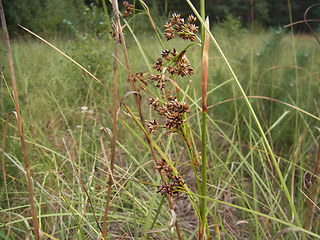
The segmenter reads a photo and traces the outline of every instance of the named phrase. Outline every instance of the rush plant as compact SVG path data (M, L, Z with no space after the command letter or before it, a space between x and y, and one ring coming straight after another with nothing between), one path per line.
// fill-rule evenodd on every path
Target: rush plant
M13 91L12 105L16 110L0 120L4 127L2 139L2 167L3 177L1 193L5 200L0 207L0 238L15 239L40 239L44 236L51 239L282 239L319 238L319 178L320 150L318 144L319 103L312 101L318 97L319 50L309 36L289 36L281 31L254 33L234 25L224 34L224 27L235 22L227 19L223 24L215 24L212 32L205 10L205 0L200 0L199 11L187 0L193 14L169 13L164 22L154 21L153 12L144 1L123 2L119 7L117 0L112 1L113 15L104 0L102 4L110 34L106 39L87 37L78 42L70 41L54 42L60 49L24 27L20 27L42 41L13 42L13 55L9 50L8 69L13 72L13 67L17 65L18 87L12 75L12 87L6 81L1 70L1 80L5 83L10 101L11 87ZM9 122L9 117L19 113L19 105L22 114L18 119L18 128ZM150 32L144 33L138 30L141 16L144 26L150 23ZM23 89L19 104L17 90L19 86ZM18 153L21 140L23 154ZM52 48L58 53L50 55Z

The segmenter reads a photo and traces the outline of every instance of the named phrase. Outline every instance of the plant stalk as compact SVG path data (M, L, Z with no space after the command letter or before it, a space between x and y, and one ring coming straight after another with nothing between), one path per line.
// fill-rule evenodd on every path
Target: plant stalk
M202 159L201 170L201 196L204 196L200 200L200 214L201 220L199 228L199 234L198 239L204 239L205 235L204 231L207 223L207 216L206 218L207 210L207 198L206 200L207 192L207 148L206 144L207 140L207 78L208 74L209 56L209 36L205 29L203 29L205 33L204 36L203 46L202 59L202 74L201 78L202 88L202 126L201 131L202 135L202 156L201 161ZM205 24L209 29L209 19L207 16Z

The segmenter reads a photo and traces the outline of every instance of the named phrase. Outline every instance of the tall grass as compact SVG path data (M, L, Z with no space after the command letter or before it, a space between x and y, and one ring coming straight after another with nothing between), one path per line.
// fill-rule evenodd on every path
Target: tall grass
M206 142L207 154L202 151L202 160L207 156L207 169L200 169L203 127L201 123L202 108L201 69L201 48L197 46L189 47L186 54L196 73L190 77L178 78L176 84L167 85L190 105L184 121L189 144L178 134L167 134L164 130L152 135L147 132L142 116L149 120L156 116L148 104L148 97L160 97L161 93L152 85L137 95L128 80L128 60L131 72L152 71L152 66L163 49L177 48L178 53L190 44L179 39L166 42L161 36L161 26L156 26L160 39L154 32L143 34L136 31L137 27L124 29L128 58L123 54L115 54L118 67L116 76L118 88L117 137L114 147L106 134L101 132L101 127L111 133L114 121L114 108L112 104L115 94L107 90L113 88L114 41L108 38L99 40L94 38L74 41L51 41L55 46L82 65L82 69L72 63L62 55L38 40L16 41L12 45L22 117L25 124L25 134L33 181L39 227L48 239L99 239L105 209L111 153L114 149L115 158L106 226L105 238L166 239L178 237L174 224L178 223L182 239L194 239L198 234L200 224L207 221L207 231L202 236L214 239L299 239L302 234L311 238L319 238L319 211L314 204L309 228L305 228L299 219L304 219L310 202L306 196L310 196L315 205L319 202L317 185L308 188L307 176L313 176L318 152L319 94L319 48L312 36L304 34L291 36L285 29L256 32L230 25L226 22L211 29L205 27L211 38L210 43L207 90L207 138ZM15 125L9 123L5 152L7 184L1 183L0 236L12 239L22 239L30 235L30 205L26 189L18 131ZM154 168L154 159L163 157L185 181L187 187L178 195L173 197L170 211L170 203L156 191L163 181ZM2 84L1 127L5 124L5 116L14 106L10 97L11 86L7 81L8 89ZM8 64L1 58L3 69L2 82L8 77ZM198 190L197 181L203 184L204 174L207 179L206 192ZM203 206L208 219L199 221L199 211ZM196 169L188 153L190 148L195 157ZM5 199L5 186L8 190L10 209ZM139 14L135 17L150 21L150 17ZM141 111L137 106L134 95L140 99ZM126 22L130 28L135 19ZM198 24L205 25L198 15Z

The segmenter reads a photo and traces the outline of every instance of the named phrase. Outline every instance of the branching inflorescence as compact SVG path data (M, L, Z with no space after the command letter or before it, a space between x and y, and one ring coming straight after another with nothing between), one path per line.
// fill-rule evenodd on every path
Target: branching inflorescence
M162 126L168 133L176 132L183 135L183 129L184 115L189 112L189 105L185 102L180 102L179 98L178 89L175 97L170 90L166 90L167 83L176 82L176 76L186 77L185 76L194 74L194 71L189 61L186 56L186 48L180 52L175 48L171 50L163 50L160 57L156 61L152 67L159 73L155 74L151 74L139 72L133 76L135 82L140 82L140 86L137 90L144 90L149 82L155 85L162 93L162 99L160 100L156 97L149 98L149 104L164 120L159 119L160 122L164 122L161 126L156 119L148 121L147 127L148 127L149 134L152 134ZM199 29L195 24L196 18L190 14L187 25L182 17L180 17L180 14L173 14L170 20L170 23L166 23L164 33L165 37L168 41L175 38L176 35L185 40L195 41L196 37L195 32ZM179 175L180 174L173 174L173 168L162 157L161 161L156 162L156 168L165 175L167 176L167 181L158 187L158 193L171 195L179 193L179 189L183 189L184 183Z
M156 119L148 121L147 125L149 134L154 134L158 129L162 127L169 133L177 132L183 135L183 126L185 113L189 112L189 105L185 102L180 102L178 90L176 85L176 96L171 93L173 92L165 87L171 82L176 83L176 76L184 77L189 75L193 75L194 71L186 55L187 48L179 52L175 47L171 50L163 50L160 57L156 61L152 67L159 73L155 74L152 74L140 72L130 75L128 80L137 84L136 91L141 91L146 89L150 83L160 90L162 98L160 101L157 97L149 97L149 105L161 116L159 121ZM195 32L198 32L198 26L195 25L196 18L191 15L188 17L187 24L180 14L174 13L170 19L170 22L165 24L164 36L168 41L173 39L177 36L185 40L195 41L196 37ZM162 176L166 176L166 179L163 179L163 184L158 187L158 193L171 195L179 193L179 189L183 189L184 182L178 173L173 173L173 167L162 157L160 161L155 159L155 168L160 172ZM123 4L125 10L122 14L123 18L130 16L134 10L134 6L125 1ZM111 36L116 37L113 31Z

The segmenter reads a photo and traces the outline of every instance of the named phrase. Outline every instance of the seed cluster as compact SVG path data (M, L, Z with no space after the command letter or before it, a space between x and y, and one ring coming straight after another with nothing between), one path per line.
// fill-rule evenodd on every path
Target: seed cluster
M190 63L185 54L185 50L179 53L178 53L176 49L175 48L172 50L166 50L162 51L161 58L158 58L156 62L153 66L153 68L160 72L162 72L164 68L164 60L166 60L166 67L167 65L166 71L171 75L175 75L173 74L179 75L183 77L187 75L192 75L195 71L190 67Z
M124 1L123 4L124 8L125 6L125 10L122 14L123 19L124 18L127 17L133 13L134 7L131 3L130 5L127 1Z
M167 78L164 74L159 74L155 75L151 75L149 78L152 82L156 82L157 83L156 86L158 88L161 90L165 88L166 84L166 82L170 80L171 79Z
M158 188L157 193L166 194L168 194L172 196L174 194L179 194L179 189L183 188L184 183L179 175L174 176L172 173L173 172L173 168L169 165L167 164L166 160L162 158L161 161L157 162L156 169L165 173L167 177L170 182L169 183L165 182L161 185L156 187Z
M158 124L157 120L151 120L147 125L148 129L150 134L153 134L156 129L159 128L159 124Z
M187 103L180 103L177 98L178 97L169 97L167 102L165 106L160 106L160 105L157 98L149 98L149 103L159 115L166 117L164 127L169 131L173 132L176 130L180 130L183 122L183 114L187 112L189 112L189 107ZM152 133L154 132L154 126L152 125L153 126L149 127L149 132Z
M184 19L184 18L179 17L182 15L174 13L171 19L170 18L170 23L166 23L165 26L165 33L164 31L165 36L168 41L174 38L175 38L175 33L177 33L182 39L187 40L195 41L196 37L195 32L197 32L198 28L199 27L194 24L196 20L196 18L192 15L191 14L188 18L188 24L185 24Z

